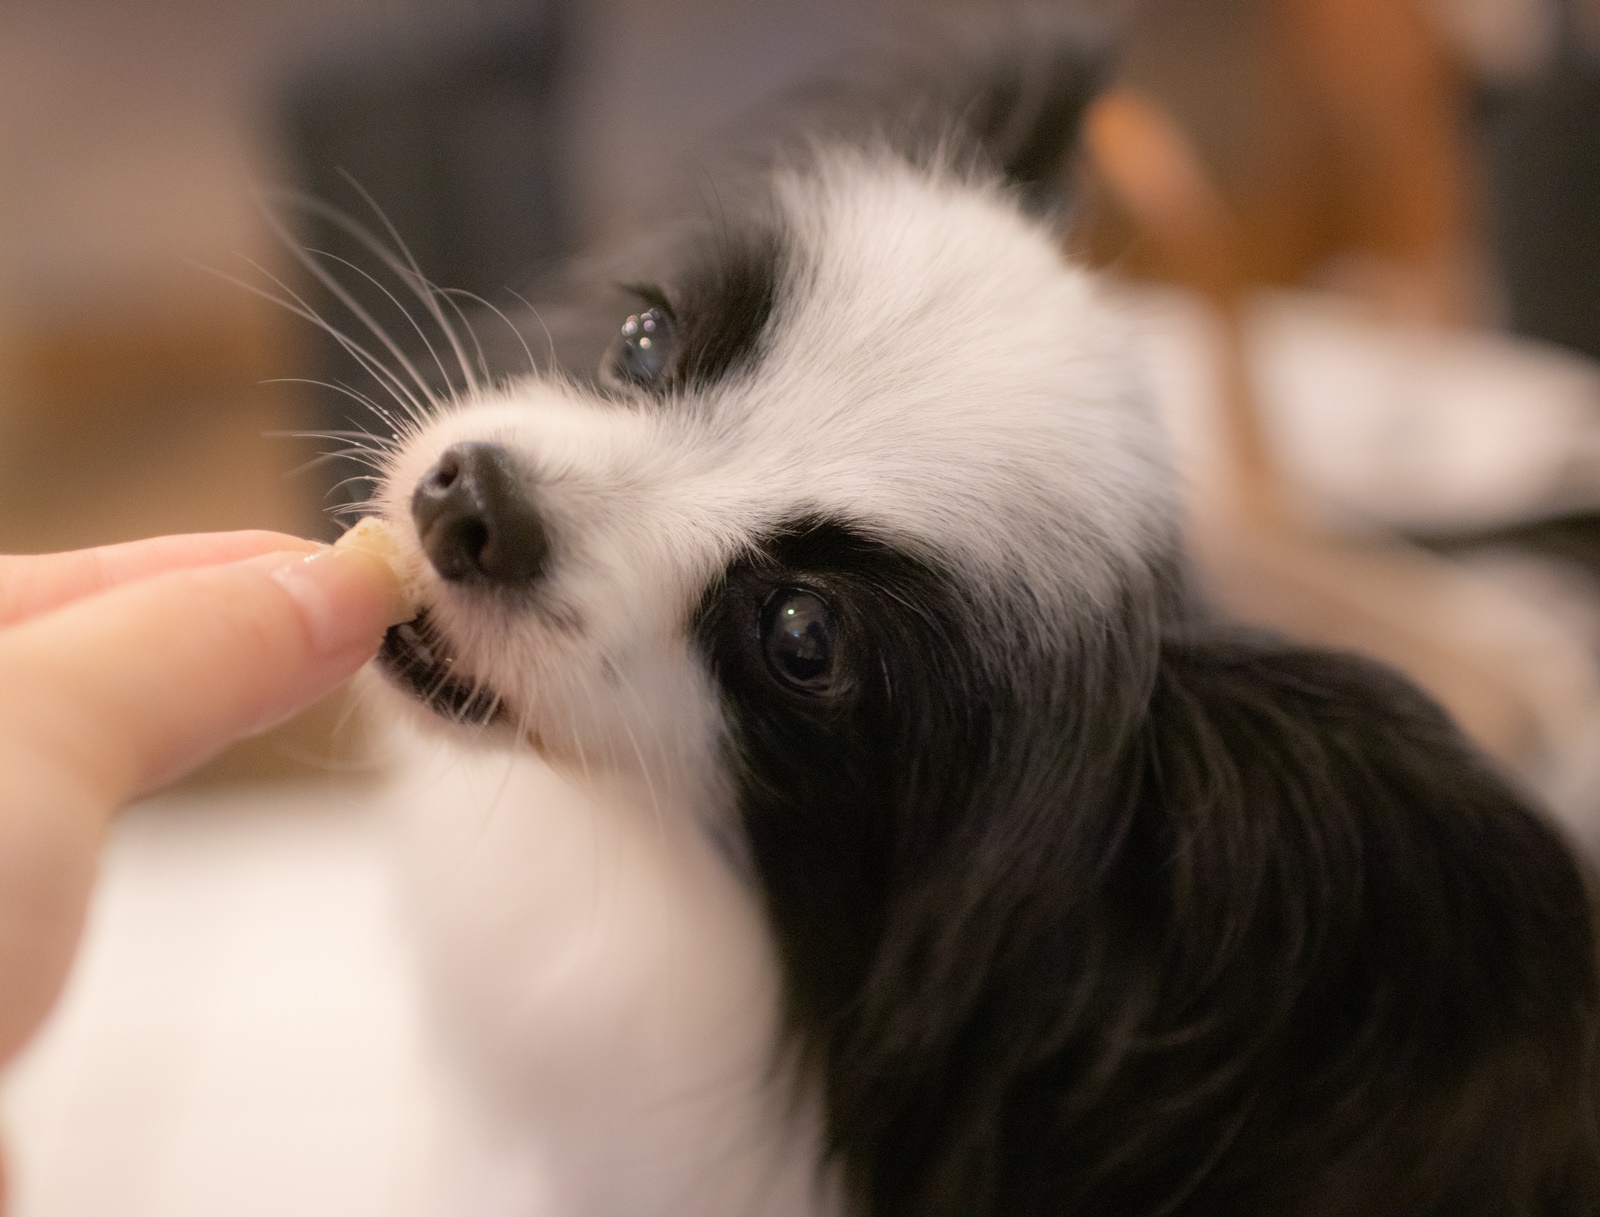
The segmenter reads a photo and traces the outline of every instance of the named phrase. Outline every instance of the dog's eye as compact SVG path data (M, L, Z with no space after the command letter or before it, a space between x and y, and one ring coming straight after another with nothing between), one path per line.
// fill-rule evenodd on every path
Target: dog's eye
M762 613L761 641L769 669L780 682L792 688L812 693L827 693L833 681L835 637L834 623L827 605L817 595L798 589L779 589L768 600Z
M611 371L622 381L637 385L647 385L658 379L666 370L670 362L675 327L670 313L663 307L655 306L629 316L621 327L618 343L611 358Z

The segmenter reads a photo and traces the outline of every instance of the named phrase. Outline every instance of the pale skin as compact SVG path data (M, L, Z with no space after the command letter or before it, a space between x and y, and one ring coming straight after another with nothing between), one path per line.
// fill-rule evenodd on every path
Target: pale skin
M268 531L166 537L62 554L0 558L0 1070L32 1037L59 995L79 939L105 834L119 809L190 771L236 740L261 732L332 690L374 655L401 594L393 572L374 557ZM0 1217L5 1209L4 1177L0 1170Z

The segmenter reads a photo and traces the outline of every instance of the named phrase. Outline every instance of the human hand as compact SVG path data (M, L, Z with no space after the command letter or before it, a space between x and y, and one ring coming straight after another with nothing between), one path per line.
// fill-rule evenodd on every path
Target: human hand
M42 1021L61 989L80 933L105 831L118 808L190 770L235 740L265 730L336 687L375 654L399 593L393 573L374 558L267 531L166 537L75 553L0 558L0 1067L10 1061Z

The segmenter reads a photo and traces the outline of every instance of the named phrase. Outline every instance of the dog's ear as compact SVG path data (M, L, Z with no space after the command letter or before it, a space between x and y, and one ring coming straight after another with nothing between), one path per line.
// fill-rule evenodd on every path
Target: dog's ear
M1087 109L1104 88L1112 62L1110 29L1064 7L1032 12L995 30L972 25L951 38L942 66L929 65L910 75L913 98L919 86L926 94L930 108L937 102L960 135L970 140L980 162L996 170L1034 212L1061 213L1070 202L1074 184L1073 169Z
M863 52L830 75L787 95L754 123L743 151L761 156L838 143L868 148L885 145L912 160L1001 178L1033 213L1055 217L1065 213L1076 187L1073 171L1085 114L1109 77L1113 56L1113 28L1067 6L1035 7L1001 18L976 12L958 20L925 22L874 51Z
M1385 1196L1389 1212L1534 1212L1565 1187L1595 1187L1593 1031L1599 1011L1591 905L1582 873L1564 842L1428 699L1393 672L1365 660L1243 633L1204 633L1167 642L1145 727L1134 836L1157 881L1148 886L1139 920L1158 932L1164 1031L1195 1030L1239 1076L1274 1080L1224 1160L1283 1165L1282 1211L1295 1211L1338 1178L1362 1186L1351 1194Z

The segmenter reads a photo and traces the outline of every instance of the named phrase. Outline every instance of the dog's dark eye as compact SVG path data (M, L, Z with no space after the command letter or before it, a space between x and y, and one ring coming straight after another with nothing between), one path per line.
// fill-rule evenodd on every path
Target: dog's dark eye
M654 306L629 316L621 327L618 343L611 358L611 369L618 379L636 385L647 385L658 379L666 370L670 362L675 328L671 315L664 307Z
M826 693L834 681L835 628L828 606L817 596L801 589L779 589L769 598L763 610L761 626L761 640L767 663L773 675L784 685L810 693Z

